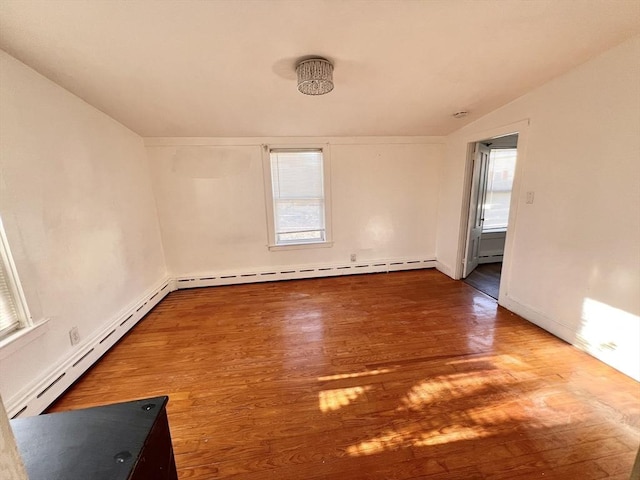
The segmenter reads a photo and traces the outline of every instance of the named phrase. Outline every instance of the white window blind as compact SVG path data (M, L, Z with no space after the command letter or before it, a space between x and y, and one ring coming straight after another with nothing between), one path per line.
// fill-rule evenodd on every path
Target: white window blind
M499 230L507 228L510 206L511 195L517 156L517 149L492 149L490 153L488 170L487 185L483 214L484 216L483 231Z
M326 241L323 155L321 149L310 149L308 150L270 150L270 158L275 238L276 245L322 242Z
M11 286L11 282L4 256L3 254L0 263L0 338L17 329L21 326L20 317L17 310L13 293Z
M24 297L12 261L9 247L2 223L0 218L0 340L7 336L17 329L30 325L30 319L27 306L24 301Z

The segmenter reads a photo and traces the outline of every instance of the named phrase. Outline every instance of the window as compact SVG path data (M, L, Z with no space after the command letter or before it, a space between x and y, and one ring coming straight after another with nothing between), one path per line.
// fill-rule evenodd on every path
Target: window
M4 231L0 221L0 340L5 338L15 331L28 325L28 316L22 293L18 282L17 275L10 254Z
M487 186L483 214L484 218L483 231L492 231L507 229L512 187L514 177L517 154L517 149L512 149L492 149L490 152L487 179Z
M267 198L269 222L270 247L278 247L308 245L329 244L328 199L328 161L327 147L322 148L268 148L268 160L265 165Z

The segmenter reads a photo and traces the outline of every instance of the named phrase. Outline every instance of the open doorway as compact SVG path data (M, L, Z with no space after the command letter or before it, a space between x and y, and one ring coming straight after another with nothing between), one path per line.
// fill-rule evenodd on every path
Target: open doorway
M470 194L468 220L462 276L465 282L492 297L498 300L503 259L509 219L509 214L517 157L518 133L485 139L474 143L470 149L472 172L469 188Z

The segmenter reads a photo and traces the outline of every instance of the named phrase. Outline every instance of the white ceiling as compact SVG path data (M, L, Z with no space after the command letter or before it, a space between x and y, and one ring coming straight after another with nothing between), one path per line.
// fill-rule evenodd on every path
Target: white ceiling
M287 136L444 135L510 101L640 32L640 0L475 0L373 1L363 0L163 1L141 0L0 0L0 47L143 136ZM297 92L294 67L298 58L316 54L334 61L335 90L330 95L307 97ZM453 112L466 109L472 113L462 121L452 118Z

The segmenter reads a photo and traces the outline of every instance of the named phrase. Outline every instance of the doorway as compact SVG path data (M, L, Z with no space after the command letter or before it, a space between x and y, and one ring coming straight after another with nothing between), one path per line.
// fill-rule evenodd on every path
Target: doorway
M518 133L512 134L489 138L475 142L470 149L470 165L472 169L469 188L469 203L466 239L464 253L462 277L466 283L498 300L506 237L508 229L509 215L517 155Z

